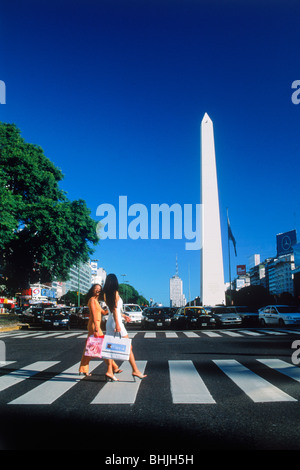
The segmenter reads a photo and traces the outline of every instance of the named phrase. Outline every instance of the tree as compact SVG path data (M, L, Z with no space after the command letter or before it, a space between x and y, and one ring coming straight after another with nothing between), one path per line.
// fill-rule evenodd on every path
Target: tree
M59 188L59 183L63 178L62 172L45 156L43 150L38 146L25 142L14 124L0 123L0 202L2 207L0 215L0 242L1 254L0 263L2 270L3 281L9 293L14 293L21 288L27 288L30 283L41 282L49 282L54 279L67 280L70 267L81 262L86 262L93 251L92 245L98 243L98 237L96 233L96 222L90 217L90 213L84 200L71 201L67 198L66 193Z
M133 286L124 283L119 285L119 293L122 298L124 303L132 303L140 305L144 305L148 304L148 301L142 296L141 296Z
M68 291L65 295L60 298L60 302L63 303L64 303L69 306L70 305L78 306L78 292L76 291ZM85 302L86 296L87 295L80 293L80 306L82 306L86 305L86 300Z
M242 306L247 306L257 308L270 304L274 304L274 299L272 295L270 295L267 289L262 286L251 285L241 289L238 291L232 291L232 297L233 305Z

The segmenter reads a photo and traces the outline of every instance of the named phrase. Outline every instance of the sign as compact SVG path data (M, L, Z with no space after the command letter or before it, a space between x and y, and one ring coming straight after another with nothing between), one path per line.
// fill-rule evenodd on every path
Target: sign
M237 273L238 277L240 275L245 275L246 273L246 265L237 265Z
M291 231L279 234L276 236L277 242L277 256L293 253L293 246L297 243L297 239L296 230Z

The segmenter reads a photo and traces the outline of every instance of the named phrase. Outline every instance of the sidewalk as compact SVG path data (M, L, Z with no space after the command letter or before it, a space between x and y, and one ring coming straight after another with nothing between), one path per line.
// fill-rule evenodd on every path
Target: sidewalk
M0 332L10 331L13 330L17 330L23 328L28 328L29 325L21 322L18 316L13 314L0 314Z

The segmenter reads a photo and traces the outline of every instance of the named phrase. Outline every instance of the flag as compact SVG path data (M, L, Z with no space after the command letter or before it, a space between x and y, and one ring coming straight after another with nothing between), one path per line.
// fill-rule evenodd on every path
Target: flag
M227 212L227 216L228 232L228 239L232 241L233 243L235 254L237 257L236 245L236 241L234 237L231 229L228 215L228 210Z

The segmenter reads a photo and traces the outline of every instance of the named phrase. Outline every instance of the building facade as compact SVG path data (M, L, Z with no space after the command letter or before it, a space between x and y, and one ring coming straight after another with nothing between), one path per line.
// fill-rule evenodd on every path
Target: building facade
M180 277L176 274L170 278L170 306L173 307L181 307L186 305L186 299L183 293L183 283Z

